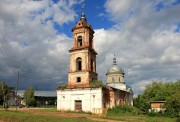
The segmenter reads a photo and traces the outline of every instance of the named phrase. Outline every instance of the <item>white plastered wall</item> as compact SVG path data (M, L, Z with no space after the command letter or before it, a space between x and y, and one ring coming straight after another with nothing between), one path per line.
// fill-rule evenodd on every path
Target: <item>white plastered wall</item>
M82 111L89 112L93 112L93 109L96 108L102 108L102 88L86 88L82 89L78 88L80 89L76 88L78 89L71 89L57 90L57 109L58 111L65 110L75 111L75 100L82 100Z

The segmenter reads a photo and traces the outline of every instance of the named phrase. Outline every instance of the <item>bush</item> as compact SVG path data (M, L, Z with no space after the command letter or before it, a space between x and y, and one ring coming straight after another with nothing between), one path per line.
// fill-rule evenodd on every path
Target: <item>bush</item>
M155 110L151 110L151 112L148 112L148 115L151 116L163 116L164 114L164 112L162 111L156 112Z
M178 117L176 121L176 122L180 122L180 117Z
M91 81L90 86L93 87L99 87L103 86L103 82L101 81Z
M179 116L178 113L175 112L174 109L167 109L166 111L165 109L164 116L173 118L174 117L178 117Z
M116 115L129 114L138 115L142 112L140 110L132 106L128 105L121 105L111 108L109 108L107 114L110 115Z
M167 109L164 111L155 112L154 110L150 110L152 111L147 114L150 116L162 116L174 118L174 117L178 117L179 116L178 113L174 112L174 109Z

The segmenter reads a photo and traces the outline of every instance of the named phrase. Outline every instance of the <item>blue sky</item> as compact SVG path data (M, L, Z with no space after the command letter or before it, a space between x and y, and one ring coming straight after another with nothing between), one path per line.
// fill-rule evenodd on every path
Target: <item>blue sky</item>
M72 35L71 30L77 21L79 21L82 10L81 5L85 2L85 12L87 20L92 26L95 32L94 36L95 48L98 54L97 57L97 72L100 80L106 83L106 73L108 68L112 65L112 60L115 53L118 65L124 69L125 73L125 83L133 88L135 95L142 92L147 84L150 84L153 80L166 82L175 81L180 79L180 52L178 51L180 47L180 13L180 0L135 0L105 0L58 0L54 1L50 0L0 0L0 57L0 81L6 81L10 86L15 86L18 69L20 72L20 84L19 88L23 90L30 86L34 87L37 90L55 90L57 86L67 82L67 74L69 70L69 54L68 50L72 48Z
M103 5L105 4L105 1L103 0L97 0L99 1L91 0L93 1L88 0L81 3L86 5L84 9L86 17L89 22L91 22L91 24L94 30L95 29L103 28L106 29L111 28L113 25L113 20L112 22L108 15L106 15L106 13L105 9ZM72 37L71 29L74 25L75 24L73 20L72 22L66 23L62 25L58 25L55 21L54 26L58 31L60 33L65 33L70 37ZM79 20L80 17L82 12L82 7L79 3L78 5L74 5L73 7L77 14L76 20ZM54 0L56 4L59 0Z

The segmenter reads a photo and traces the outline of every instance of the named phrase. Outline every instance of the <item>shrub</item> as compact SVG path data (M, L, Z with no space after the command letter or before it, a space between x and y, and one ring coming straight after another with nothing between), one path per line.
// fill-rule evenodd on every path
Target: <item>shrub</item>
M178 113L174 112L174 109L166 109L164 113L164 116L173 118L174 117L178 117Z
M62 85L58 86L57 90L62 90L66 88L67 86L67 84Z
M101 81L91 81L90 86L93 87L99 87L103 86L103 82Z
M163 116L164 114L164 112L162 111L156 112L155 110L151 110L151 112L148 112L148 115L151 116Z
M138 115L142 112L140 110L132 106L128 105L121 105L111 108L108 109L108 113L109 117L111 115L116 115L129 114Z

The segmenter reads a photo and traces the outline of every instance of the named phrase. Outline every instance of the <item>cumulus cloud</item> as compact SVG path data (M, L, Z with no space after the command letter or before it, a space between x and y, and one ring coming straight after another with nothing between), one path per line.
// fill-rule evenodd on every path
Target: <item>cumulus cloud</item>
M29 86L33 86L39 90L51 90L56 88L58 84L67 81L68 63L69 62L68 51L72 45L71 42L73 40L66 35L62 33L57 34L57 30L53 27L53 23L55 22L60 25L74 21L74 18L77 16L72 6L80 3L77 1L60 1L56 3L49 1L39 1L17 0L13 1L9 0L2 0L0 3L0 50L0 56L1 60L0 65L0 72L1 81L4 80L10 85L15 86L15 83L18 69L20 72L20 84L19 88L24 89Z
M112 28L107 30L101 29L95 30L95 41L96 49L99 51L100 55L98 58L99 65L98 66L98 72L105 74L107 70L108 66L112 65L113 53L116 54L118 65L125 69L125 77L126 83L134 88L135 94L139 93L143 91L145 87L145 85L153 80L163 80L167 81L176 80L180 79L178 71L179 71L180 59L180 54L177 50L180 48L180 44L178 40L180 40L180 33L176 32L175 29L180 21L180 16L178 12L180 9L180 4L174 5L175 1L174 0L166 2L161 1L141 1L123 0L120 2L117 0L108 0L105 4L106 11L109 13L110 19L116 23ZM100 75L100 78L105 79L104 75ZM159 4L163 4L163 7L158 7Z
M97 58L97 70L100 80L107 81L105 76L107 69L111 66L114 53L116 56L117 62L125 71L125 82L134 89L135 94L141 93L147 84L154 80L159 80L167 81L180 79L180 74L179 70L180 64L180 55L179 51L180 45L180 33L176 31L177 28L180 21L180 5L174 0L165 1L161 0L151 1L137 0L136 2L132 0L107 0L104 6L106 13L100 12L96 15L104 16L113 21L114 25L107 29L102 28L96 29L94 35L95 49L98 53ZM49 90L55 89L58 84L63 82L67 82L67 75L69 68L69 55L68 51L72 46L72 38L69 38L66 34L58 32L54 27L54 22L61 26L70 22L76 22L77 12L74 9L74 5L82 3L82 1L61 0L56 3L49 0L38 1L22 0L0 0L0 56L1 61L0 64L0 80L8 80L8 84L15 85L17 70L20 69L20 88L24 89L28 86L33 86L39 90Z

